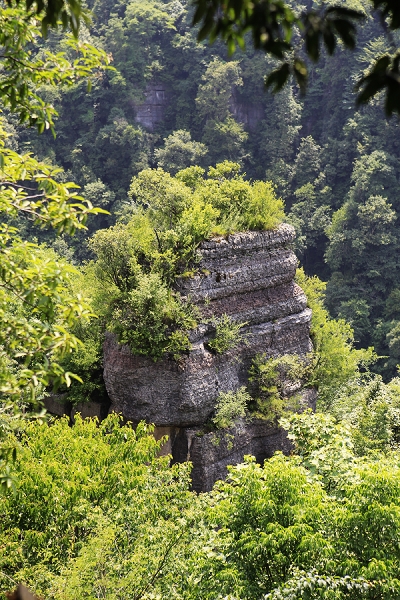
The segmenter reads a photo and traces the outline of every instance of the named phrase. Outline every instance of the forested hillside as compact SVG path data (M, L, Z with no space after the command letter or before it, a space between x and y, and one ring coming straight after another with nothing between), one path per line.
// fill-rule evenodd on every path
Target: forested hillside
M398 183L400 158L398 121L385 119L380 96L356 111L353 92L354 81L390 45L399 45L396 30L389 35L368 0L349 0L346 5L365 12L354 54L342 49L310 66L309 93L303 98L293 81L277 96L264 90L263 77L273 61L249 49L229 60L223 44L197 44L190 6L179 2L125 1L88 3L94 14L93 24L81 22L80 41L55 27L58 17L77 34L80 5L71 0L68 4L10 4L0 6L1 71L0 166L0 597L23 582L40 598L55 600L201 600L392 600L400 597L400 468L400 378L394 377L400 357ZM159 455L166 438L156 441L152 425L124 423L122 415L110 414L104 421L47 417L37 403L53 391L67 392L69 401L103 400L102 347L106 330L136 353L156 362L166 355L177 371L182 354L190 352L190 335L203 318L196 306L173 287L177 280L199 277L198 245L212 236L252 230L275 233L283 219L293 224L297 232L296 250L302 266L296 279L307 296L314 349L306 355L255 356L248 373L250 385L218 394L201 436L211 432L215 443L233 444L235 427L258 419L286 431L293 448L287 457L278 452L261 467L252 456L229 470L228 480L218 482L210 493L195 494L190 488L191 463L171 464L170 456ZM207 342L209 354L220 355L243 342L244 325L225 315L211 322L213 333ZM300 411L300 386L318 390L317 412ZM283 389L288 380L294 391L289 404ZM81 185L82 198L70 180Z
M400 315L398 305L399 251L398 215L399 125L396 119L385 119L380 98L356 111L353 87L356 79L386 47L387 42L380 22L369 13L362 25L355 54L339 48L333 57L323 57L317 66L312 66L308 93L303 99L294 83L276 95L264 90L263 79L271 60L250 49L228 61L226 49L219 41L212 46L196 43L196 30L191 27L192 11L185 2L122 1L113 3L99 0L89 6L96 16L90 29L83 32L84 39L105 50L112 59L113 69L92 77L90 94L84 81L64 91L53 87L45 91L59 113L55 140L50 131L39 136L16 125L12 116L8 119L12 148L28 149L66 170L61 177L78 182L86 199L112 213L89 220L89 231L70 240L53 241L56 251L77 262L93 257L85 241L96 230L112 225L130 202L127 193L132 178L145 168L161 167L172 174L189 165L210 166L227 159L239 163L246 178L271 180L284 200L287 219L297 228L297 253L306 271L328 281L326 301L332 316L345 318L354 327L356 344L363 347L373 344L381 358L376 367L388 377L393 376L399 356ZM55 50L64 48L60 34L52 34L46 45ZM352 8L367 10L369 1L353 0ZM44 241L49 235L32 229L28 234Z

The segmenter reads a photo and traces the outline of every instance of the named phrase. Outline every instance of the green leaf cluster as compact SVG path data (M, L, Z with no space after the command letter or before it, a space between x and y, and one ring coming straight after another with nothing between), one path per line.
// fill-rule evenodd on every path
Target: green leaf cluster
M278 357L268 357L264 355L259 355L255 357L249 370L249 380L253 387L253 395L255 399L251 406L257 416L275 422L283 413L296 407L297 401L296 393L309 377L310 366L307 359L294 355L286 354Z
M208 170L208 178L202 168L193 166L180 171L174 177L160 169L144 170L133 178L130 190L133 201L125 210L120 223L108 229L97 232L90 242L90 247L98 258L85 267L88 294L93 286L91 295L94 309L106 324L106 328L117 335L120 342L128 344L134 353L149 356L155 360L167 353L175 357L189 349L188 331L196 325L197 312L188 298L182 299L173 287L178 278L190 275L198 261L197 248L202 241L214 235L223 235L249 229L274 229L283 219L282 201L276 197L272 184L261 182L249 183L239 173L239 165L226 161ZM221 353L239 343L242 323L234 324L225 316L216 325L216 336L208 343L216 352Z
M196 0L193 24L201 24L197 40L209 39L211 43L220 37L226 45L229 54L233 55L237 45L244 51L246 44L246 33L251 31L253 48L262 50L265 54L280 60L281 64L266 77L266 87L272 86L275 92L281 90L293 76L302 93L306 91L310 69L307 59L317 63L323 54L333 55L336 49L341 46L351 50L355 49L361 21L372 11L379 15L385 30L398 30L400 26L397 4L391 0L372 0L367 7L365 3L357 3L362 10L356 10L350 6L343 6L318 3L308 6L306 10L296 10L296 6L289 2L274 0L251 2L249 0L231 1L227 3ZM392 52L380 55L366 74L358 80L355 88L358 92L357 105L365 104L381 92L386 91L385 110L387 116L400 112L400 55L391 39Z
M13 494L0 496L2 523L0 561L0 586L2 591L9 589L11 578L32 586L38 595L79 598L94 594L100 578L110 593L118 595L118 588L138 591L148 584L148 579L162 562L165 569L171 564L171 551L187 540L190 518L188 502L194 500L188 491L188 469L186 465L169 466L169 458L156 458L163 440L156 442L151 434L152 428L141 424L134 430L130 425L122 425L122 418L113 414L100 424L95 420L83 420L77 415L73 427L66 418L49 425L37 422L26 424L19 442L16 463L17 483ZM132 555L132 541L137 551ZM152 545L155 551L149 554L148 550Z
M237 418L245 416L247 408L252 399L244 386L243 386L235 392L221 392L216 400L214 417L212 419L213 424L219 429L227 428L232 426Z
M360 369L367 366L377 358L372 348L358 350L354 348L354 339L352 327L342 319L332 319L324 305L324 293L326 284L315 277L310 278L306 276L303 270L299 269L296 276L297 281L306 294L308 306L312 309L311 331L310 331L314 346L314 353L309 384L318 388L320 407L329 407L337 390L350 379L356 377Z
M189 469L187 465L170 465L168 457L156 457L163 440L155 442L150 428L140 423L135 431L114 414L101 423L77 417L72 428L64 418L50 425L38 422L26 423L19 439L11 432L11 439L18 447L16 466L18 476L14 493L0 496L2 523L0 551L1 590L10 588L10 578L24 583L37 594L62 600L95 598L101 593L117 600L128 597L191 600L221 598L249 599L318 598L341 600L345 598L388 600L398 595L400 587L398 576L400 518L399 505L400 475L397 452L359 456L352 442L352 426L340 424L330 415L303 413L282 421L294 445L294 455L285 458L280 452L260 466L251 456L242 464L229 468L228 480L218 482L210 493L197 495L189 491Z
M220 317L212 321L215 328L215 335L207 342L207 346L217 354L221 354L238 346L245 338L241 333L241 329L248 323L243 322L239 323L235 323L229 315L224 314Z
M331 405L329 411L338 421L351 427L353 444L356 453L362 455L378 451L386 453L393 449L397 449L400 441L399 436L399 379L394 377L388 384L384 383L381 376L365 373L347 382L336 392Z
M65 36L64 51L55 53L42 45L41 38L49 26L57 28L59 17L65 27L70 24L76 37L80 19L85 13L79 2L62 1L48 4L27 2L23 9L18 2L5 2L0 9L0 39L1 51L0 96L3 110L0 121L0 318L2 324L0 338L0 388L2 415L0 419L0 438L7 440L35 403L43 398L43 389L49 387L70 386L72 379L80 379L61 364L68 355L79 347L81 341L70 331L76 322L91 315L90 307L81 295L74 296L71 291L71 280L76 272L66 261L58 260L56 253L23 235L29 227L69 234L84 229L88 216L104 212L95 208L78 194L77 187L61 174L62 170L36 159L31 151L16 152L17 146L8 140L11 122L16 116L21 124L36 125L39 133L53 128L53 120L57 113L47 92L58 87L68 87L106 69L109 61L105 52L71 36ZM1 485L8 487L13 484L8 450L1 453Z
M30 396L33 400L38 386L70 384L72 375L61 366L61 360L79 346L79 340L70 331L75 320L87 318L91 313L90 307L81 295L73 296L70 282L76 270L50 250L22 239L16 227L10 224L25 215L39 226L53 228L59 232L71 233L84 227L88 215L99 213L102 209L95 209L78 194L74 185L70 183L61 183L56 180L58 170L36 160L30 154L20 155L5 147L6 134L2 129L1 149L3 160L0 176L0 209L4 220L0 227L1 280L0 293L0 311L2 323L0 338L1 351L4 361L0 374L0 389L2 394L17 398Z
M29 1L27 9L16 6L12 1L0 9L0 44L2 48L0 59L2 66L0 77L0 95L4 106L17 114L21 123L26 123L30 126L35 125L40 133L50 128L54 131L54 118L57 112L51 102L47 101L44 93L44 87L71 86L80 80L98 76L109 64L109 58L104 51L77 39L72 35L67 36L65 43L65 50L55 53L41 46L39 41L42 36L42 30L46 31L48 25L56 25L57 19L54 15L59 13L63 2L59 2L48 6L47 15L43 15L41 20L37 18L36 12L41 13L44 7L43 3L35 4ZM75 24L73 30L76 36L78 21L74 18L82 12L80 3L75 0L69 0L73 10L69 17L65 10L61 11L68 21ZM52 11L53 19L49 22L49 16Z

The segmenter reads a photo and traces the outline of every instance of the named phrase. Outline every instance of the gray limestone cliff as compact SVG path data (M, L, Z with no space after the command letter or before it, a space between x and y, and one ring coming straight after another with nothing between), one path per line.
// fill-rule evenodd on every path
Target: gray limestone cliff
M169 96L165 85L155 82L151 82L146 88L144 92L144 99L142 103L136 105L136 111L135 120L146 129L152 132L156 128L157 124L164 119L166 110L169 102Z
M145 357L132 355L128 347L119 345L113 335L108 334L104 346L104 379L111 402L110 409L123 414L125 418L135 423L144 420L155 424L158 435L169 434L168 450L176 461L190 459L193 463L193 485L196 490L209 490L216 479L226 476L226 465L240 462L245 454L253 454L260 460L272 455L275 450L288 451L288 442L282 431L263 420L240 421L233 428L217 433L204 433L203 425L211 418L219 392L236 391L241 385L248 385L248 371L254 357L259 354L275 357L285 354L307 355L312 349L309 333L311 312L307 307L305 294L294 281L297 260L290 247L295 232L291 226L283 224L274 231L240 233L203 242L199 250L201 258L198 267L198 274L190 278L181 278L177 283L177 289L183 297L189 297L199 307L203 320L191 334L192 349L178 361L166 358L156 362ZM245 322L242 342L235 348L219 355L209 351L207 343L216 332L211 320L225 314L238 322ZM312 405L315 400L312 391L308 390L303 394L305 403Z

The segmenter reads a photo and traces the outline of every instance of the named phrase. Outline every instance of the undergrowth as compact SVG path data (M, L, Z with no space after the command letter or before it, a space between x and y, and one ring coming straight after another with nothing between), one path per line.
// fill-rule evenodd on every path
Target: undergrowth
M213 323L215 327L215 335L206 345L217 354L221 354L231 349L233 349L241 343L245 338L241 332L242 328L246 326L248 322L243 322L235 323L229 315L223 314L220 318L214 319Z
M221 392L217 398L214 417L212 419L213 424L217 429L221 429L231 427L237 418L245 416L247 408L252 399L245 386L243 386L235 392L231 391L225 393Z

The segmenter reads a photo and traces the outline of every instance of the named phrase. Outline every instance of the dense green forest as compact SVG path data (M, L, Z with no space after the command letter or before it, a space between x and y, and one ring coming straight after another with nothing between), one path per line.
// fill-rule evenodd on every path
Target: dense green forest
M117 415L110 416L99 426L94 421L77 419L72 429L65 418L49 426L35 422L27 426L18 446L17 472L19 481L15 495L0 496L2 527L0 534L0 584L3 591L21 580L43 597L70 600L103 598L254 599L391 599L400 597L400 582L398 576L400 515L398 502L400 479L398 452L388 451L395 439L381 417L373 420L399 391L374 385L364 402L375 408L361 416L358 429L350 421L337 424L331 415L296 415L285 423L298 452L289 458L279 454L259 467L250 456L244 464L231 468L228 481L218 483L211 493L197 495L189 491L189 464L169 466L169 457L157 458L158 444L143 424L135 432L128 426L122 426Z
M94 257L85 240L97 230L114 224L132 202L128 194L131 178L144 169L159 167L172 174L193 164L206 168L227 159L239 163L246 180L271 180L284 200L287 219L297 230L296 252L307 273L327 280L326 303L332 316L346 319L353 326L358 347L373 345L381 357L376 367L387 379L395 375L399 355L398 266L397 199L399 163L399 122L385 119L380 96L356 111L353 87L359 73L366 70L375 57L387 50L387 43L380 21L369 14L360 29L357 49L353 55L339 46L333 57L323 56L319 63L311 66L308 94L302 99L294 83L277 95L264 90L263 79L272 59L250 49L228 61L226 49L219 41L212 46L196 43L196 31L191 26L192 10L184 2L96 2L90 6L95 16L92 27L82 33L85 40L106 51L112 59L113 70L104 71L92 78L90 94L84 81L65 90L48 86L44 93L58 111L55 140L49 130L40 136L18 126L12 116L8 119L9 143L15 149L28 150L65 170L61 178L79 183L83 195L96 206L108 210L111 214L89 219L87 234L82 232L71 239L48 240L49 234L30 229L25 234L48 242L60 253L77 264ZM64 48L60 34L52 34L48 43L54 51ZM367 11L369 2L353 2L351 7Z
M276 62L250 48L229 58L224 44L197 43L192 8L184 2L103 1L89 2L94 22L81 22L80 43L55 28L43 39L37 19L20 6L1 7L0 42L9 61L0 73L2 102L1 159L0 419L0 595L22 582L44 599L179 599L272 600L306 598L387 600L400 597L400 509L399 505L400 379L396 377L400 354L398 179L400 155L399 121L385 119L382 95L356 110L353 83L399 38L389 36L367 0L354 0L345 4L364 13L354 54L339 46L334 55L309 66L310 79L305 98L293 81L276 96L264 89L264 75ZM319 390L318 413L289 414L280 403L275 362L259 365L261 397L256 399L256 413L283 426L293 443L292 456L277 454L261 467L249 456L209 493L196 495L190 489L190 463L171 465L168 457L161 457L150 425L140 424L135 430L113 414L100 424L93 420L48 420L37 404L51 388L67 391L72 402L103 399L102 344L107 328L135 352L156 360L166 353L176 358L190 347L187 334L199 318L194 308L171 289L175 278L194 274L198 243L212 235L252 229L272 229L284 219L293 224L297 232L298 278L313 311L311 334L315 348L306 366L285 357L287 368L302 369L303 383ZM219 398L211 425L217 429L229 428L237 416L251 417L253 399L242 389ZM240 324L220 322L212 351L222 352L240 336Z

